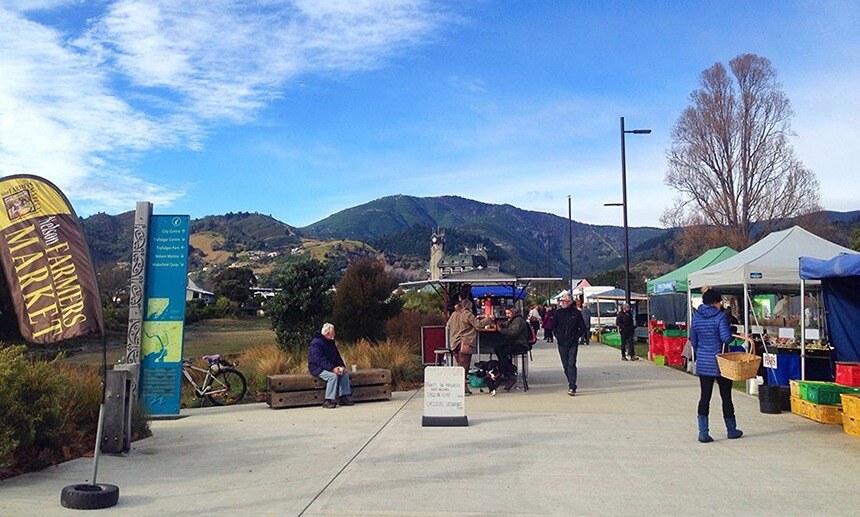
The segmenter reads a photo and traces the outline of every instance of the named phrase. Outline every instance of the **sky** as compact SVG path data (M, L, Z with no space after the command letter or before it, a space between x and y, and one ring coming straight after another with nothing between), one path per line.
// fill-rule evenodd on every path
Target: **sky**
M860 3L844 1L595 1L251 0L188 2L169 0L0 0L0 175L27 173L46 177L63 189L80 215L126 212L138 201L152 201L155 213L202 215L258 211L300 228L347 208L389 195L437 196L452 195L567 216L570 194L573 219L588 223L622 225L621 209L602 205L621 200L620 116L628 129L651 128L650 135L626 135L629 225L654 227L676 194L663 183L671 132L703 70L746 52L770 58L794 110L792 143L800 159L819 176L822 206L838 211L859 210L860 114Z

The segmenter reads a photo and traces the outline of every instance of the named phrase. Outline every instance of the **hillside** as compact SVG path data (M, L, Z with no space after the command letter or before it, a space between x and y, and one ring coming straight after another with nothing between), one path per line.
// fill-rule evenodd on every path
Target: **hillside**
M248 266L264 280L273 271L287 263L308 256L327 260L334 271L342 271L348 262L360 256L384 257L401 278L423 278L429 256L429 238L434 228L445 228L447 253L458 253L466 246L484 245L491 260L499 261L505 271L522 275L568 276L568 220L551 214L522 210L509 205L493 205L453 196L426 198L392 196L347 209L299 230L270 216L256 213L230 213L191 220L190 274L203 288L208 287L211 276L221 268L229 266ZM591 225L573 222L574 275L587 277L619 267L623 262L623 228ZM100 213L81 220L97 267L105 264L130 260L133 211L113 216ZM692 258L679 255L678 229L630 228L631 264L647 261L657 268L680 264ZM812 231L839 244L848 245L852 235L860 235L860 212L823 212L799 222Z
M522 275L566 275L568 271L568 220L552 214L523 210L510 205L494 205L454 196L419 198L397 194L344 210L301 229L302 233L320 238L356 239L374 243L376 247L392 255L426 257L429 252L429 231L422 238L414 229L444 228L488 240L504 252L498 255L503 270ZM585 276L617 266L623 256L623 229L619 227L591 225L573 221L573 272L575 276ZM662 228L630 228L630 249L667 232ZM450 254L462 251L462 243L453 243L449 240L445 248Z

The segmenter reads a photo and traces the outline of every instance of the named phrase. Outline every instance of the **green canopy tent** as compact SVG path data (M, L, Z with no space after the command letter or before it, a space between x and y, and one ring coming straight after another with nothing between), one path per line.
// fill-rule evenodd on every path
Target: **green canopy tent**
M692 261L677 269L647 282L647 293L649 297L649 310L651 318L670 322L685 321L687 316L687 298L688 274L699 271L736 255L738 252L727 246L710 249Z

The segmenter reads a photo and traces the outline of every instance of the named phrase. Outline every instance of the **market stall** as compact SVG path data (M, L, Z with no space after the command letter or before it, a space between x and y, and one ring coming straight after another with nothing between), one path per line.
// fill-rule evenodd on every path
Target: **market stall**
M828 260L824 260L808 257L800 257L799 262L802 294L806 289L807 282L811 280L820 280L826 311L826 323L830 342L833 348L835 361L852 362L860 361L860 307L860 254L843 254ZM802 332L806 331L804 318ZM802 295L801 300L806 300Z
M760 334L765 342L789 346L780 347L779 354L785 349L785 362L790 363L789 354L794 355L795 348L801 365L808 359L804 342L812 337L805 333L799 336L794 327L805 319L801 315L792 316L792 299L783 297L777 305L776 316L781 318L778 325L757 324L753 330L752 293L795 295L799 293L801 286L799 271L799 259L800 255L826 259L830 259L842 253L855 253L850 250L815 235L798 226L772 233L741 252L714 265L688 275L688 299L693 291L708 286L720 289L726 294L739 294L742 298L743 310L741 324L745 335ZM810 281L807 286L818 290L818 281ZM802 366L799 377L804 378L807 373ZM828 353L827 349L823 347L821 353ZM782 316L778 311L786 311Z
M648 298L649 320L656 320L670 323L686 321L687 315L687 278L689 274L719 263L739 253L727 246L707 250L700 256L675 270L646 282L646 291Z

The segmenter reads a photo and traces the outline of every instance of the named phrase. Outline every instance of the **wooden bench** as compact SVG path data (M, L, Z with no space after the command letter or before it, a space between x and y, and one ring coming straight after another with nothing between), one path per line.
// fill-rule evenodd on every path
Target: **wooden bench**
M325 381L306 373L301 374L284 374L267 376L267 402L270 408L275 409L282 408L321 405L325 398ZM351 397L353 401L359 402L391 399L391 374L389 369L367 369L349 373L352 392Z

